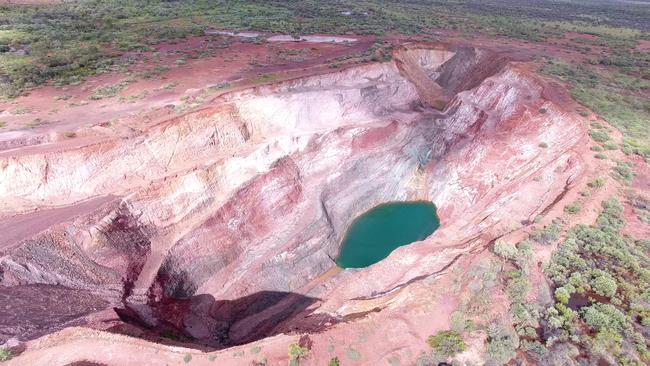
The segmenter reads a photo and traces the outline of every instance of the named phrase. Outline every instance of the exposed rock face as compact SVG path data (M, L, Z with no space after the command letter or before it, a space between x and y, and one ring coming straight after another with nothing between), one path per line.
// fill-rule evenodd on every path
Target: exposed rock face
M571 149L586 135L574 116L563 110L569 98L554 86L492 52L470 48L428 50L406 48L396 52L396 61L373 64L228 94L212 101L209 107L159 124L131 139L109 141L70 150L38 148L0 153L0 224L17 222L24 227L43 220L28 211L36 207L66 205L79 208L76 216L56 215L45 228L3 243L0 249L0 280L5 287L48 283L91 292L114 306L126 307L147 326L172 326L192 337L214 345L236 344L292 328L288 317L297 324L308 307L320 304L319 324L334 323L369 310L356 307L354 299L377 297L447 267L455 259L530 220L545 209L583 169L580 159ZM363 270L348 270L323 280L318 277L332 268L344 230L358 214L384 201L428 198L438 206L442 226L430 239L397 249L388 259Z

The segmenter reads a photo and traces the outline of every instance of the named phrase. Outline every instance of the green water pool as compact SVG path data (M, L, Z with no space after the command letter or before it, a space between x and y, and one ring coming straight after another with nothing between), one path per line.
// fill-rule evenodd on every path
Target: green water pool
M344 268L363 268L375 263L387 257L392 251L401 246L424 239L433 233L439 226L439 220L434 203L426 201L409 201L407 202L390 202L374 207L357 218L348 229L342 242L340 251L336 261L338 266Z

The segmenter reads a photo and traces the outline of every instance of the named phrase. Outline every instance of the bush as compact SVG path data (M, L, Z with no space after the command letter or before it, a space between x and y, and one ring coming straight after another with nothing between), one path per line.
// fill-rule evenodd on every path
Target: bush
M339 361L338 357L335 357L329 360L331 361L328 362L328 366L338 366L340 365L340 361Z
M525 274L522 271L519 270L510 272L510 278L507 284L506 291L511 302L516 303L523 303L529 291L531 286L530 282Z
M498 256L505 259L510 260L515 259L517 255L518 251L516 247L500 239L495 241L493 248L494 253Z
M555 297L558 302L567 305L570 297L570 294L568 290L564 287L560 287L555 290Z
M606 181L606 178L602 177L598 177L588 183L588 186L592 188L598 188L603 187Z
M461 311L456 311L452 313L450 321L451 330L452 330L460 334L461 333L466 331L470 332L474 330L475 326L472 320L465 319L465 314Z
M296 343L290 343L288 347L288 353L290 360L297 360L300 358L304 357L308 354L309 350L307 348L303 347Z
M606 272L598 270L598 275L595 276L592 281L591 284L592 289L598 294L604 296L611 297L615 295L617 289L617 285L615 279L611 275Z
M126 79L112 85L103 86L96 88L94 92L90 97L90 99L95 100L99 100L105 98L109 98L114 96L125 88L132 80Z
M535 241L542 244L548 244L558 239L561 228L558 224L553 223L546 226L542 229L538 229L531 234L530 238Z
M586 323L597 330L606 329L621 330L626 321L624 314L617 309L613 305L600 303L597 303L583 309L582 315Z
M631 162L617 161L616 165L613 169L612 176L613 174L614 178L626 184L629 184L634 176L635 175L631 168Z
M355 361L361 359L361 353L356 349L351 346L349 346L345 351L347 359Z
M447 357L456 354L454 353L462 352L466 349L466 345L463 340L459 333L451 330L440 332L427 338L427 343L438 353Z
M579 212L581 208L581 202L577 201L567 205L564 207L564 211L570 214L575 214Z
M600 129L604 128L604 124L603 126L601 123L597 121L593 121L592 123L591 121L591 127L595 129Z
M599 153L594 156L598 159L602 159L601 160L607 159L607 155L606 155L602 153Z
M4 348L0 348L0 361L7 361L12 358L12 354L11 350Z
M542 142L537 145L541 148L548 148L549 145L545 142Z
M160 335L161 337L173 340L179 340L179 337L177 333L172 330L168 329L166 329L162 331L161 330Z
M519 339L516 333L512 327L501 322L494 322L489 325L487 330L488 334L488 343L486 348L485 365L489 366L504 365L516 356L516 351L519 346Z
M611 139L608 133L604 131L598 130L593 130L589 133L593 140L594 140L598 142L605 142Z

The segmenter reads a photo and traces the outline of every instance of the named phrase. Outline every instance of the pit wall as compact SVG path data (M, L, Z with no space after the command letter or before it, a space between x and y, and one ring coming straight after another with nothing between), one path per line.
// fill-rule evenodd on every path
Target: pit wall
M76 232L58 241L75 250L55 252L63 259L78 258L98 273L92 281L96 289L117 287L126 303L138 304L141 314L147 313L145 304L203 294L222 300L232 301L264 291L299 292L324 300L321 311L345 316L359 310L351 299L381 296L414 280L445 268L458 257L521 225L543 210L584 168L573 148L587 137L575 114L567 111L568 97L552 92L558 87L492 54L473 49L423 51L410 49L397 51L395 62L380 63L228 94L214 101L213 106L161 123L138 137L88 146L74 150L0 157L0 208L6 216L39 206L73 204L89 197L111 194L122 197L121 202L100 217L86 216L86 220L60 222L35 240L64 232ZM442 227L428 240L397 249L385 260L364 270L349 270L323 283L311 283L333 266L344 231L355 217L381 202L425 198L437 204ZM53 282L52 276L32 276L19 268L37 267L55 273L57 282L78 288L78 269L60 272L45 265L41 256L19 256L31 243L25 242L0 257L5 280L20 275L20 284ZM257 323L243 320L235 328L240 339L246 339ZM424 95L427 85L436 85L434 97L444 99L444 106ZM131 263L120 259L136 252L146 260ZM139 238L132 248L119 243L131 237ZM119 225L111 221L117 217L129 218Z

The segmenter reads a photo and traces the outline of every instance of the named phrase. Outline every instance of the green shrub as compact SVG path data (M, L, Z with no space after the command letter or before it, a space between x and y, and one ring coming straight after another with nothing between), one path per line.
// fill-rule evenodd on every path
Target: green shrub
M564 207L564 211L570 214L575 214L579 212L581 210L582 204L580 201L576 201L572 203L567 205Z
M485 365L488 366L504 365L516 356L516 351L519 346L519 339L513 328L509 325L499 321L496 321L489 324L487 331L488 335L485 359Z
M547 113L547 109L545 108L541 108L537 111L541 114L543 114Z
M15 115L19 115L28 114L32 112L34 110L30 107L22 106L15 108L11 113Z
M160 335L161 337L173 340L179 340L179 337L177 333L172 330L168 329L166 329L162 331L161 330Z
M645 223L650 223L650 198L638 193L633 191L628 191L627 196L628 200L632 207L634 212L641 221Z
M299 344L295 343L291 343L288 347L288 352L289 358L293 363L297 364L297 361L301 358L305 357L309 353L309 349L300 346Z
M599 145L593 145L592 147L591 145L591 150L594 151L599 152L603 151L603 148Z
M602 177L598 177L588 183L588 186L592 188L598 188L603 187L606 181L606 178Z
M606 155L602 153L599 153L594 156L598 159L602 159L601 160L607 159L607 155Z
M339 361L338 357L334 357L333 359L332 357L328 363L328 366L338 366L340 365L340 361Z
M0 361L7 361L12 358L12 351L6 348L0 348Z
M518 251L516 247L509 243L499 239L495 241L493 248L494 253L498 256L502 258L510 260L514 259L517 255Z
M465 314L461 311L456 311L452 313L450 321L451 330L452 330L460 334L461 333L467 331L473 331L475 326L471 320L465 318Z
M436 335L429 336L427 339L427 343L432 347L434 351L446 357L451 356L459 352L463 352L466 348L466 345L463 340L459 333L451 330L438 332Z
M564 287L560 287L555 290L555 296L556 300L562 304L568 304L569 298L570 298L570 294L568 290Z
M598 142L605 142L610 140L610 137L608 133L604 131L598 130L593 130L589 133L592 139Z
M523 303L530 289L531 285L526 274L521 270L516 270L508 273L508 277L506 291L511 302L514 303Z
M632 164L626 161L617 161L616 165L613 169L612 174L614 178L626 184L629 184L635 175L631 168Z
M600 270L597 271L598 274L592 279L591 284L592 289L598 294L603 296L610 297L614 296L616 292L617 288L616 280L608 273Z
M192 358L193 357L189 354L185 354L187 355L184 355L183 359L185 363L187 363L191 362Z
M28 128L37 128L37 127L45 125L49 123L48 121L40 118L35 118L30 122L25 125Z
M583 309L582 315L586 323L598 330L605 328L615 330L621 330L625 321L626 323L625 315L617 309L613 305L600 303L597 303Z
M616 150L618 149L618 145L614 143L605 143L603 146L605 150Z
M591 127L595 129L600 129L604 128L604 124L603 126L600 122L596 121L592 121L591 123Z
M541 229L535 230L530 236L531 239L539 243L544 244L548 244L556 240L559 236L561 228L558 224L554 223L548 225Z
M362 359L360 358L362 357L360 352L356 349L351 346L350 346L345 350L346 356L348 359L354 361Z
M99 100L105 98L113 97L114 96L125 88L132 81L127 79L112 85L103 86L96 88L94 92L90 97L90 99L95 100Z

